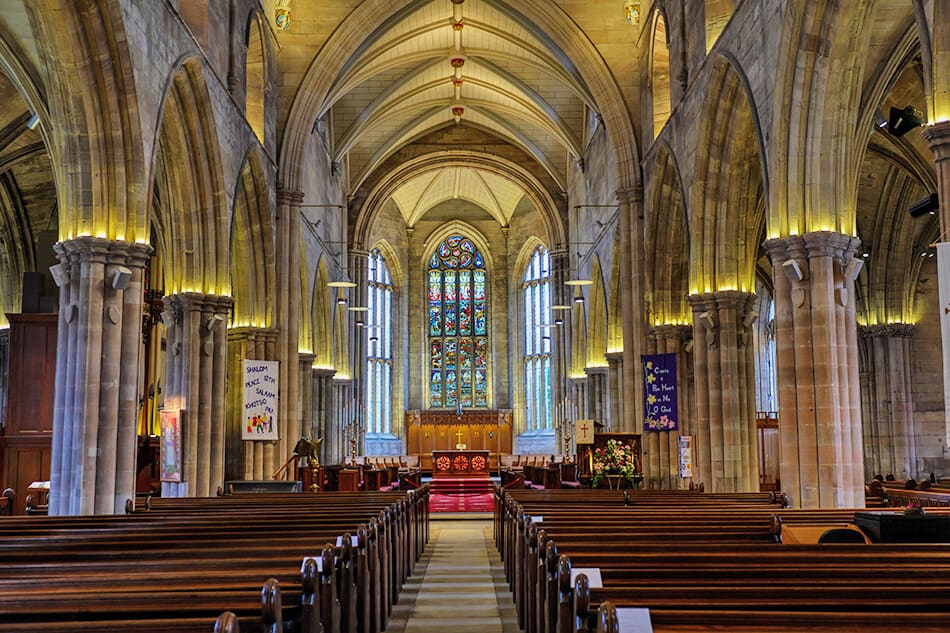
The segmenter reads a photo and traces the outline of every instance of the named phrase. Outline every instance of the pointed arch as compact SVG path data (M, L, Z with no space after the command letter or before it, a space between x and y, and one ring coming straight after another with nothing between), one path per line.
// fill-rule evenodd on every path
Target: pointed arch
M52 152L59 211L59 236L61 241L81 236L93 236L124 241L146 243L149 237L146 173L139 106L122 9L117 0L77 0L56 3L56 10L31 10L35 39L47 64L47 84L48 111L37 102L35 92L30 99L43 123L43 133Z
M327 284L330 280L329 272L325 258L321 258L318 263L312 291L310 317L313 342L312 350L314 355L313 365L318 368L329 369L335 366L335 353L333 322L334 313L331 309L330 296Z
M652 32L650 48L649 69L649 84L651 91L653 115L653 138L657 137L669 118L672 108L671 99L669 39L667 29L667 19L662 7L656 6L652 23Z
M274 322L273 303L270 298L276 295L273 233L267 188L260 151L254 147L244 158L235 189L230 238L230 250L232 261L230 269L230 285L234 302L231 325L270 328Z
M247 27L245 41L245 110L246 120L254 132L260 143L264 144L265 124L265 97L266 79L268 75L268 60L266 56L263 17L259 10L253 10L250 16Z
M705 39L706 53L710 52L730 19L734 10L734 4L733 0L704 0Z
M547 0L519 0L516 10L513 2L505 0L485 0L495 9L507 15L545 43L560 63L575 67L578 74L584 80L604 119L608 141L615 157L617 185L619 189L630 189L640 184L639 155L636 132L617 84L596 48L560 6ZM300 190L313 123L329 104L335 84L346 74L348 67L372 42L374 37L392 21L401 19L421 5L417 0L368 0L361 3L333 33L314 60L304 77L291 108L280 154L281 185L289 190Z
M650 171L651 175L647 184L646 198L648 202L645 232L649 243L654 244L654 256L646 260L646 283L651 325L688 324L691 319L691 312L686 300L686 295L698 291L689 287L689 253L690 235L687 222L686 199L676 159L669 147L663 143L655 154Z
M754 270L765 221L764 212L765 184L761 134L748 83L737 65L727 57L719 55L715 60L699 129L699 147L709 150L697 153L694 170L695 178L690 193L690 294L725 290L754 291Z
M225 295L230 294L228 219L220 153L212 107L200 61L195 57L187 57L179 61L169 77L163 97L153 167L154 187L161 201L161 210L166 215L161 224L168 233L165 240L173 256L166 259L166 293L171 294L188 291Z
M607 325L608 321L607 304L603 274L600 263L599 257L595 254L591 266L591 279L593 283L590 287L588 300L589 304L588 316L587 339L585 367L606 367L607 363L605 355L607 351Z
M768 178L768 234L769 238L831 230L848 236L856 233L855 195L860 161L854 159L863 148L864 130L855 131L855 123L860 118L862 74L870 40L866 35L875 4L870 2L793 2L786 5L776 68L775 90L772 96L772 111L768 163L778 170Z

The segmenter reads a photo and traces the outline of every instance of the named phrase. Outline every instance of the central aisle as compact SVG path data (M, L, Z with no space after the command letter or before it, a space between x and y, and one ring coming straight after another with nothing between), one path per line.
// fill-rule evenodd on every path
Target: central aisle
M515 633L519 631L514 605L504 577L504 572L492 539L492 523L490 518L473 520L432 520L430 524L431 536L426 552L407 583L393 614L385 633Z

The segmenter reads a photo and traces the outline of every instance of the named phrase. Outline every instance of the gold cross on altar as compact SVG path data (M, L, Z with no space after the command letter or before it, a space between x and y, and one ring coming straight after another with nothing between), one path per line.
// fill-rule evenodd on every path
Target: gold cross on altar
M457 438L458 442L456 443L461 444L462 442L462 438L464 434L463 434L462 430L458 430L456 434L455 434Z

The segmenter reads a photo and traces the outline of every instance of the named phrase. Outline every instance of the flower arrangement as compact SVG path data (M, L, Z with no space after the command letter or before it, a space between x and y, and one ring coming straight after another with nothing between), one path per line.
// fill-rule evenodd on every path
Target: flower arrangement
M635 476L639 474L639 470L635 455L631 446L614 439L609 439L605 447L594 449L592 457L592 470L593 478L591 484L594 489L608 475L616 474L621 475L629 481L632 486L637 486Z

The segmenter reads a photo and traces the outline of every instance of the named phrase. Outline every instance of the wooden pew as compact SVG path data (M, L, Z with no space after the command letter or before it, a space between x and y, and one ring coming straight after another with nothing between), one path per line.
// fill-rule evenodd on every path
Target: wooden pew
M574 496L573 503L563 494L518 492L496 496L496 537L503 555L518 609L520 622L527 633L568 633L618 630L613 607L650 606L655 631L893 631L905 612L915 630L938 630L950 612L945 596L950 587L950 545L780 545L781 525L833 525L852 516L855 510L787 510L748 495L715 502L676 493L652 494L649 504L633 497L632 507L598 495ZM599 567L605 589L590 589L583 574L572 584L569 577L572 567ZM592 538L592 534L612 534L610 539ZM764 517L774 515L763 533ZM542 514L539 523L530 519Z
M183 590L190 596L182 608L192 616L207 612L203 630L209 630L215 615L232 606L221 602L225 596L240 597L237 612L243 629L249 613L262 612L259 596L260 580L280 569L276 577L294 606L284 608L294 622L302 622L307 601L320 606L325 633L381 631L397 591L386 592L390 578L398 590L418 556L428 534L419 523L427 520L428 488L408 494L358 494L359 500L346 499L346 495L292 495L275 505L273 494L265 501L255 497L154 501L129 517L49 517L0 522L0 557L11 564L0 567L0 630L23 630L22 619L33 623L30 614L45 582L50 599L44 602L45 630L56 630L55 613L75 609L76 602L108 594L109 599L83 611L84 617L101 623L131 620L154 621L154 603L164 604L165 612L173 612ZM320 539L333 537L369 517L368 528L356 525L360 543L354 545L348 533L343 536L340 549L329 543L320 555L324 570L319 575L318 591L307 591L307 566L300 578L301 554L313 554ZM281 524L288 526L269 543L255 543L260 537L240 538L241 530L258 534ZM155 590L156 583L177 583L185 585L164 593ZM33 602L23 605L23 582L29 583ZM314 516L300 515L307 508L320 511ZM104 630L129 630L127 624ZM385 591L369 591L377 582Z

